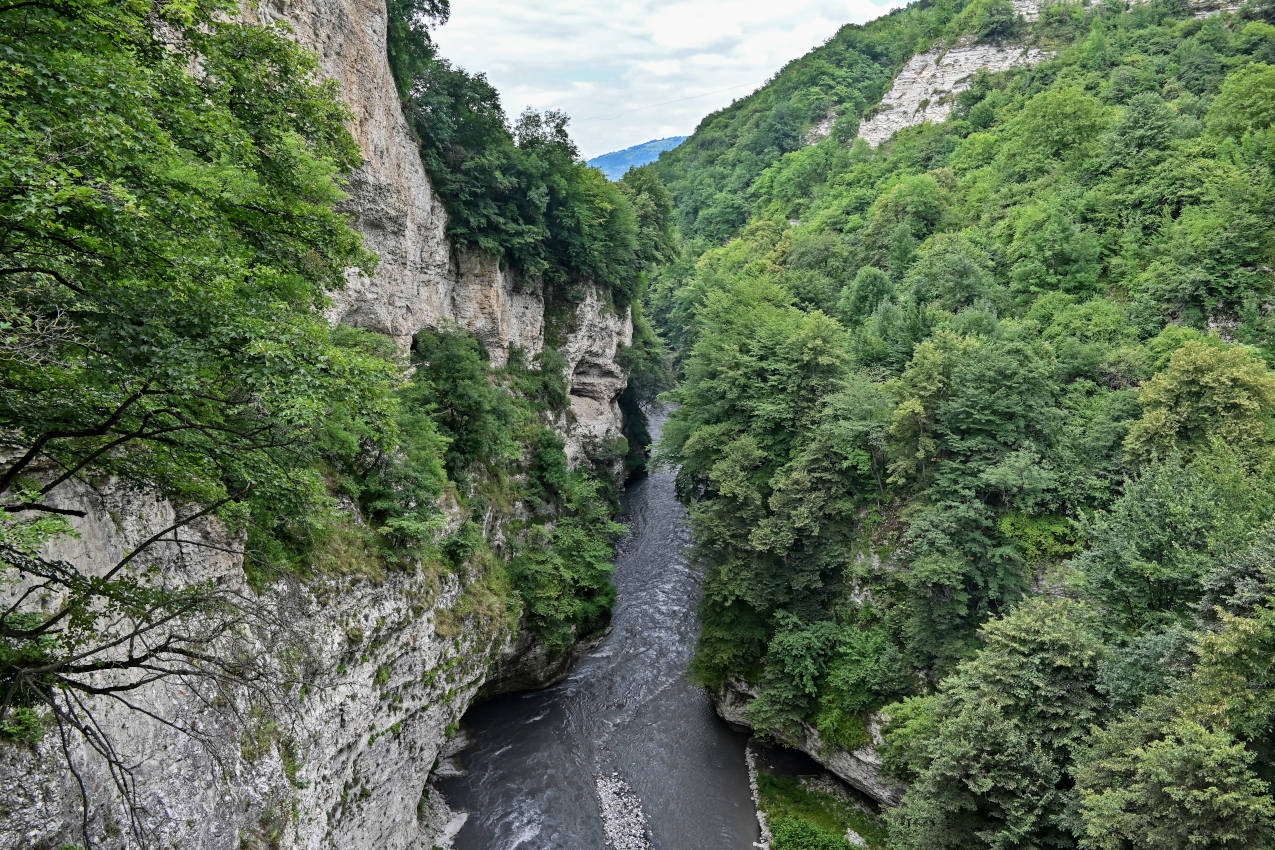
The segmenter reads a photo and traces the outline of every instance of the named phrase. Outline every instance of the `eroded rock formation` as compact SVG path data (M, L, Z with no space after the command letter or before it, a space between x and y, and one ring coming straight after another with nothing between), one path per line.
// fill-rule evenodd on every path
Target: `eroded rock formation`
M1017 66L1035 64L1050 55L1040 49L1011 45L978 44L967 42L950 47L927 51L913 56L900 72L879 106L860 126L859 136L875 147L885 141L900 130L928 122L937 123L947 119L955 105L956 96L969 88L976 73L984 69L990 72L1004 71Z

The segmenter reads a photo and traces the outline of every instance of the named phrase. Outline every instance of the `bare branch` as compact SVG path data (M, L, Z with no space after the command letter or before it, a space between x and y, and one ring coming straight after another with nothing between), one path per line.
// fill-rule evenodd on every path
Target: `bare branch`
M88 514L83 510L60 508L35 502L28 502L19 504L0 506L0 510L9 513L18 513L28 511L33 511L79 517L84 517Z

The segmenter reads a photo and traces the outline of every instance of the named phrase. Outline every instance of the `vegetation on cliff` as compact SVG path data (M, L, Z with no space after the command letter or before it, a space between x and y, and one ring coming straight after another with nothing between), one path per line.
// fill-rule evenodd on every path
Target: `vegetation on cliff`
M673 192L688 253L652 287L651 313L678 350L683 381L663 449L692 508L696 556L708 571L696 673L713 687L740 677L761 687L751 713L760 730L784 739L811 725L826 742L850 749L868 742L867 714L885 708L887 762L909 790L889 819L895 847L1261 847L1275 840L1270 784L1275 778L1275 711L1268 665L1275 630L1270 549L1275 488L1275 378L1269 302L1275 285L1275 28L1269 4L1202 18L1180 2L1047 6L1031 24L988 5L921 4L838 36L825 48L787 67L766 90L713 117L656 167ZM1040 66L976 77L946 122L907 129L875 151L853 137L858 118L913 49L965 33L1037 43L1057 52ZM868 74L854 96L823 97L847 73ZM804 130L832 111L833 135L805 145Z
M675 198L678 224L684 240L695 255L735 234L748 218L752 205L751 187L761 173L783 155L805 148L811 129L822 125L822 132L845 144L852 142L859 118L884 95L898 69L915 53L943 34L963 4L957 0L940 0L909 5L862 26L846 26L825 44L781 69L768 84L751 95L705 118L690 138L660 158L655 168Z
M65 738L77 731L110 762L122 792L130 792L127 768L93 724L84 700L96 694L126 704L137 683L175 675L252 679L252 665L221 652L247 609L225 586L176 583L132 568L208 544L186 530L212 513L233 529L267 512L314 526L330 501L316 463L322 452L315 436L334 412L360 423L372 441L392 441L397 369L331 331L317 311L351 265L371 268L374 261L337 211L340 175L360 161L332 85L314 79L315 59L277 31L229 22L226 3L142 4L86 1L73 3L14 4L1 8L4 81L0 93L0 394L0 540L7 600L0 618L0 725L6 736L32 739L51 721ZM95 577L39 555L41 543L68 532L67 519L93 509L65 495L83 483L114 480L116 487L149 488L178 504L175 522ZM193 616L185 630L170 624Z
M0 528L0 736L33 744L52 728L69 754L76 733L105 760L131 815L136 797L129 760L93 718L103 698L173 724L135 701L138 687L173 676L217 705L232 705L241 687L297 690L261 647L289 652L288 623L225 577L192 583L185 571L207 558L242 555L249 583L257 591L281 578L340 573L376 580L393 570L457 571L466 581L497 570L507 610L559 647L602 620L609 605L615 468L628 446L601 445L574 471L554 426L569 416L564 358L551 345L533 361L518 350L497 370L477 341L458 331L421 331L408 355L379 335L327 324L320 312L352 266L371 273L376 263L339 209L345 175L361 163L336 86L318 79L316 56L296 44L286 27L244 25L224 0L146 3L80 0L0 6ZM669 202L658 183L614 186L576 162L560 120L523 117L515 143L502 121L480 126L460 102L424 100L436 90L417 83L407 103L475 130L476 164L449 141L422 136L427 166L448 168L439 188L480 217L453 219L455 236L503 253L524 272L555 284L547 300L561 315L549 331L562 335L578 288L596 282L622 304L643 288L642 267L670 251ZM94 575L48 556L47 543L68 537L74 517L124 524L86 494L96 488L166 498L174 509L173 523ZM445 9L391 3L391 57L399 71L452 73L430 53L404 54L420 13ZM625 355L648 383L658 379L662 349L638 309L636 345ZM485 535L494 522L505 532L497 544Z
M636 216L624 193L597 170L585 166L567 132L567 115L557 112L525 112L510 126L497 92L481 73L472 75L438 55L427 28L448 15L448 0L398 0L390 4L389 53L407 118L420 143L422 159L449 212L449 234L459 242L501 257L522 275L538 278L566 292L586 281L602 285L620 305L628 305L636 293L642 268Z

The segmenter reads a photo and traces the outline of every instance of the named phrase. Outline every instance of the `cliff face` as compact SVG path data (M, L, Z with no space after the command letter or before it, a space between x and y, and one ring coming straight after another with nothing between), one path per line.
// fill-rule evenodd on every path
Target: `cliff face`
M278 628L255 628L250 639L277 672L306 683L267 696L248 690L208 701L185 682L170 681L135 692L133 701L153 711L153 719L104 700L95 708L103 727L131 762L146 826L161 845L197 850L237 850L257 847L355 850L427 848L446 843L456 821L428 784L454 726L480 690L500 670L520 687L541 684L564 671L563 658L545 654L512 619L499 594L479 571L426 569L374 578L338 576L280 583L258 595L248 589L235 537L208 519L160 548L152 566L173 582L210 581L245 594ZM365 164L351 177L346 207L380 261L373 277L352 274L331 308L332 319L391 336L405 349L421 329L457 327L476 335L499 365L515 346L531 357L546 345L546 300L537 283L517 281L488 257L454 248L446 239L446 214L426 175L401 112L386 56L385 0L269 0L244 9L247 21L290 25L299 41L319 52L322 75L337 80L354 115L351 128L362 149ZM571 393L570 412L558 421L572 464L585 461L596 446L621 436L622 419L617 401L628 380L615 356L632 338L632 319L590 290L557 334ZM80 842L80 788L75 777L62 771L59 736L49 733L36 748L0 747L0 849L33 850ZM99 576L124 553L170 524L181 508L142 492L101 481L62 493L63 505L87 510L87 517L73 521L80 536L44 553ZM95 847L134 847L109 774L78 742L70 753L93 809L89 838ZM497 545L504 539L500 521L491 519L484 530ZM206 742L175 730L168 723L197 730Z
M384 0L264 0L247 5L245 18L258 23L281 22L291 27L299 41L319 53L321 75L338 81L354 116L350 127L363 152L364 166L351 176L345 207L379 261L374 277L351 274L346 290L337 295L330 314L336 320L391 336L405 348L420 329L458 327L480 338L496 366L504 363L515 346L531 359L545 347L546 305L543 292L536 281L521 281L489 257L452 246L446 237L447 215L425 172L400 105L386 53L386 12ZM621 421L617 400L628 379L614 359L618 348L632 342L632 321L627 309L617 314L592 290L578 306L560 350L568 357L566 372L572 400L573 420L561 424L573 464L584 458L589 440L620 437Z
M1049 55L1042 50L1013 45L962 43L952 47L928 51L913 56L898 75L876 111L860 125L859 136L874 146L885 142L899 130L928 122L937 123L946 119L955 105L955 96L969 88L976 72L985 69L990 72L1004 71L1014 67L1039 63Z
M1018 44L980 44L968 35L956 44L930 50L914 55L899 73L879 105L862 121L858 135L874 147L888 140L897 131L924 123L940 123L952 113L957 95L969 88L976 73L981 69L994 73L1021 66L1037 64L1050 56L1048 52ZM1013 0L1014 12L1027 21L1038 19L1042 0Z
M350 128L360 146L365 164L350 177L346 207L369 249L380 258L374 277L351 274L347 289L337 295L330 314L336 320L389 335L406 347L419 329L458 326L482 339L497 364L504 362L513 344L533 355L543 347L544 301L539 291L523 291L488 258L454 250L446 238L447 214L427 177L401 108L386 56L386 12L384 0L267 0L246 5L245 18L255 23L282 23L290 27L299 41L319 53L321 75L336 80L353 115Z
M250 596L268 616L253 627L252 643L282 678L305 681L305 688L246 688L229 699L208 699L196 683L172 679L130 694L129 700L154 714L150 718L103 699L93 713L122 755L132 763L145 826L160 846L218 849L261 846L352 849L430 847L445 829L451 813L430 798L427 780L451 729L484 683L490 667L514 647L516 628L503 610L494 609L479 576L464 572L391 573L381 580L347 577L279 584L259 597L246 588L241 557L228 551L235 542L215 520L206 520L183 530L182 545L161 545L149 564L175 583L212 581ZM79 840L80 800L75 778L62 772L57 734L47 734L37 749L0 748L0 847L27 850ZM177 508L147 493L106 484L63 492L58 506L88 508L89 516L74 523L81 537L63 541L46 554L74 564L83 572L100 575L123 554L173 522ZM77 746L72 755L93 807L91 835L97 847L131 847L125 814L101 761ZM171 727L170 723L196 732L194 737Z

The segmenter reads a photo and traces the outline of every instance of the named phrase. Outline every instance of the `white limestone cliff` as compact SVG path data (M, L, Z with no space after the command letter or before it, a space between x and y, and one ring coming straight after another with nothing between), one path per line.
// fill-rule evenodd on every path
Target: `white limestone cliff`
M143 823L155 846L215 850L261 846L353 850L431 847L451 816L430 797L429 776L450 731L484 683L490 666L514 648L515 624L483 604L480 576L426 569L393 572L380 579L346 576L282 582L252 599L273 616L253 626L254 644L272 668L306 680L305 688L244 689L227 702L200 700L195 682L172 678L129 694L130 701L146 708L153 718L106 700L93 701L95 718L133 769ZM62 770L59 736L50 733L34 748L10 744L0 750L0 846L9 850L36 850L80 842L82 814L76 778ZM56 506L88 508L88 517L73 519L79 538L66 538L45 553L99 576L124 554L172 522L181 509L146 492L107 483L63 489ZM210 581L249 595L234 537L211 518L184 528L181 543L167 542L148 550L146 566L179 583ZM133 847L123 806L100 759L73 745L72 755L92 806L90 834L95 847Z
M861 124L858 135L873 146L880 145L900 130L924 123L939 123L949 116L955 105L956 96L969 88L976 73L984 69L992 73L1041 62L1050 54L1038 49L1012 45L977 44L968 41L951 47L928 51L914 55L899 73L879 106Z
M959 94L969 89L976 73L982 69L992 73L1038 64L1054 54L1050 51L1015 43L979 43L968 35L955 44L942 46L914 55L900 71L878 106L869 112L860 125L858 136L874 147L888 140L900 130L926 123L940 123L951 114ZM1240 6L1233 0L1187 0L1199 18L1234 11ZM1047 4L1042 0L1011 0L1015 12L1028 22L1038 19L1042 8ZM807 141L812 143L827 135L830 122L823 122L812 129Z
M163 544L147 563L175 581L209 581L244 592L290 626L283 646L262 633L258 649L276 668L299 663L308 683L263 706L247 691L225 704L205 703L182 682L153 685L135 695L158 716L209 733L208 746L160 722L103 702L95 710L123 754L132 759L145 822L160 846L199 850L269 848L292 850L424 850L447 842L457 823L429 786L431 774L456 723L483 687L539 685L564 671L565 659L536 646L493 599L480 574L424 568L373 578L337 576L279 583L258 596L247 589L236 537L209 519L190 528L183 544ZM345 208L379 261L373 276L353 274L330 308L331 319L388 335L405 348L422 328L459 328L478 336L497 365L516 347L531 358L546 346L546 296L537 281L519 281L489 257L448 244L446 211L429 181L401 110L386 56L386 0L251 0L243 12L248 22L285 24L319 56L321 74L339 82L365 162L351 177ZM632 339L632 317L587 286L558 336L570 392L570 410L559 421L571 463L583 463L597 447L623 433L618 399L628 379L616 356ZM50 734L36 747L0 746L0 850L42 850L80 843L80 788L62 765L58 736ZM89 509L87 518L73 520L80 535L43 553L99 575L123 554L172 522L180 507L110 481L61 489L64 504ZM94 807L89 831L93 846L114 850L133 847L120 803L100 762L76 747L71 751ZM485 530L498 547L504 530L490 521Z
M335 320L391 336L405 349L419 330L457 327L479 337L496 365L502 365L516 346L530 359L544 348L546 331L546 301L539 282L520 280L493 258L451 245L446 237L447 213L430 183L401 107L386 55L387 14L384 0L249 0L244 17L258 23L283 22L292 29L300 42L318 52L321 75L338 81L354 116L350 127L363 153L364 165L351 176L345 208L379 260L373 277L351 273L346 290L336 294L330 314ZM572 396L573 421L563 427L573 463L584 457L585 440L595 436L619 437L622 425L616 401L628 378L615 361L617 346L631 343L632 325L629 309L615 310L592 288L587 288L562 349L572 363L567 375Z

